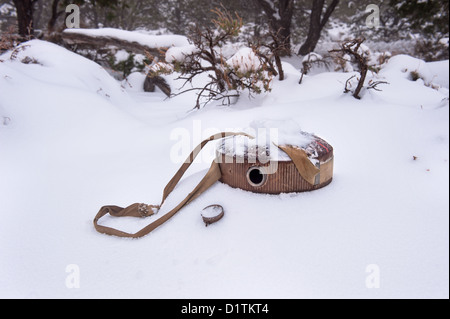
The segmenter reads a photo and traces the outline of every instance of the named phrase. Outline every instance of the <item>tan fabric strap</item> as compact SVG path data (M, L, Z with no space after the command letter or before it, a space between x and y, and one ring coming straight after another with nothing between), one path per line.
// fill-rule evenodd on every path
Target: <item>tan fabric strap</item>
M218 180L221 178L220 166L214 161L207 173L191 193L188 194L186 198L170 211L158 219L146 226L136 233L129 233L98 224L99 219L108 214L117 217L129 216L134 217L145 217L150 216L156 213L169 195L173 190L186 171L203 148L208 142L230 136L243 135L252 138L251 136L245 133L222 132L211 136L200 143L191 153L164 189L163 193L163 197L160 205L149 205L136 203L124 208L117 206L103 206L96 215L93 222L96 230L101 233L123 237L127 237L138 238L144 236L165 222L173 216L184 206L196 198Z
M283 151L291 158L295 165L299 173L309 184L314 185L315 183L315 179L316 175L320 172L320 169L315 166L310 160L304 150L300 148L291 146L283 146L277 145Z

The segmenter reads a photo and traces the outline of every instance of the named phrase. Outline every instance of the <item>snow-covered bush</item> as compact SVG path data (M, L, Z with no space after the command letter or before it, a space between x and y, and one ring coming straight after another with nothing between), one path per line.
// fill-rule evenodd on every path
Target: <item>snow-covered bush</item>
M329 65L329 63L324 57L317 53L313 52L311 52L303 57L302 62L301 72L301 76L298 84L302 84L303 76L309 73L314 67L319 68L323 67L327 69L328 69Z
M125 78L130 74L137 71L142 71L145 67L145 62L149 62L143 55L139 54L130 53L124 50L120 50L113 54L108 54L108 60L110 68L113 70L121 73L122 77Z
M422 39L417 41L414 47L414 52L416 57L420 58L426 61L438 61L445 60L449 59L449 38L443 38L438 41L427 39Z
M364 38L356 39L345 41L341 44L339 49L330 50L330 54L334 54L335 58L343 64L345 68L351 68L350 62L354 62L357 66L359 74L359 79L358 77L356 87L353 91L351 88L352 82L356 75L351 76L345 83L344 93L352 92L353 97L357 99L361 98L360 94L365 84L366 77L369 70L376 71L369 63L371 59L371 51L367 46L362 43L366 40ZM369 81L369 85L367 88L378 90L377 86L380 84L388 84L384 81ZM353 71L352 68L349 72Z
M242 48L225 63L226 76L230 79L229 88L233 90L241 91L239 90L249 89L250 93L258 93L270 91L270 83L272 80L272 74L268 71L269 67L261 58L258 52L254 49L247 47Z
M213 20L216 30L208 27L202 28L197 25L191 29L188 37L191 45L175 48L170 48L166 53L164 62L156 63L150 67L149 77L154 77L175 72L179 74L178 80L184 80L183 89L189 83L191 87L174 95L181 94L190 91L197 91L197 97L194 108L198 108L213 100L219 100L226 104L230 104L245 90L250 96L270 91L270 84L275 73L273 65L269 59L255 47L243 47L228 58L223 53L221 48L238 35L243 24L242 20L238 15L234 16L225 11L215 10L217 18ZM193 85L193 80L198 77L208 79L198 86Z
M17 46L19 42L18 36L15 33L14 27L10 27L8 30L0 35L0 53L1 53L5 51L10 50Z

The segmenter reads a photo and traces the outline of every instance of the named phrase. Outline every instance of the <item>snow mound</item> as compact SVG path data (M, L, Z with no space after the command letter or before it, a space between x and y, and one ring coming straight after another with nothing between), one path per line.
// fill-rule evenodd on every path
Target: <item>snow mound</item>
M302 58L302 63L314 62L323 60L323 57L321 55L314 52L312 52L304 56L303 60Z
M445 102L449 95L448 84L448 68L449 60L438 62L428 63L422 60L406 55L396 55L390 59L381 69L378 76L386 80L390 85L383 85L382 92L376 92L387 101L403 105L415 105L424 108L435 107Z
M161 93L150 94L124 89L98 65L53 44L35 40L27 43L9 59L11 52L1 56L0 71L0 240L0 297L15 298L212 298L448 298L449 284L449 106L439 104L449 95L444 86L437 90L423 84L431 78L433 83L445 80L447 61L428 64L409 57L395 57L377 74L368 74L368 80L386 80L380 91L368 90L360 101L342 92L346 81L353 74L330 72L305 76L302 85L297 84L301 72L284 61L285 81L274 79L272 92L249 99L243 96L231 107L220 106L220 102L190 113L195 94L168 99ZM297 131L315 132L332 144L336 155L332 184L322 189L309 193L272 195L247 192L217 182L165 224L141 240L128 240L97 234L91 220L104 204L159 203L164 187L180 166L173 155L187 149L187 155L205 136L237 128L276 128L279 143L299 144ZM204 157L210 149L214 158L214 144L208 144L182 179L165 202L158 217L180 203L206 174L212 159ZM105 225L129 231L136 231L156 219L105 218ZM205 227L200 215L203 208L212 204L222 205L226 216L212 228ZM66 271L70 265L79 266L82 286L70 290L67 284L74 274ZM369 289L373 266L379 267L381 289ZM411 81L405 68L419 71L424 79ZM136 73L128 78L131 85L141 82L144 75Z
M396 75L400 75L405 78L410 77L410 72L416 72L422 77L427 80L431 80L432 76L430 71L427 66L427 64L425 61L406 55L396 55L389 60L385 66L382 71L383 74Z
M255 71L259 69L261 65L261 63L256 55L252 49L247 47L243 47L236 52L230 59L225 62L237 71L242 73L246 73L250 71Z
M126 91L133 92L144 92L144 82L146 78L146 74L145 74L141 72L131 72L127 77L127 78L122 81L122 86Z
M381 74L389 76L399 76L411 80L422 79L426 85L437 84L441 84L440 86L448 88L449 68L449 60L434 62L428 62L406 55L398 55L389 59L389 60L383 68Z
M277 144L278 145L291 145L301 147L305 147L312 141L312 137L309 135L302 134L302 130L300 126L296 121L288 119L289 120L281 120L261 119L252 121L249 126L256 132L257 136L264 140L265 139ZM260 134L266 134L266 139L262 136L258 136Z
M120 85L114 78L110 76L106 70L96 63L57 45L49 42L38 40L31 40L21 45L13 51L9 51L0 57L4 60L4 65L18 69L33 79L60 87L66 87L90 92L99 95L112 102L121 103L126 102L127 96L125 92L121 89Z
M449 60L448 60L443 61L427 62L427 66L433 78L432 77L432 82L437 84L448 89L449 87Z
M198 51L198 49L193 45L185 45L187 46L173 47L169 48L166 52L165 56L166 62L171 63L175 61L182 62L184 62L186 57L187 56L194 53Z

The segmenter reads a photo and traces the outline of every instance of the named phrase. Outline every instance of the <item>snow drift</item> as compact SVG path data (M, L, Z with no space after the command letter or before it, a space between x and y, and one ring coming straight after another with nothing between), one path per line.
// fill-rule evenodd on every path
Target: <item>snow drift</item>
M161 93L148 94L122 87L98 65L47 42L34 40L25 44L14 59L9 59L11 53L2 56L0 66L0 116L10 119L0 127L0 297L35 297L92 298L96 297L197 298L425 298L448 298L449 235L449 147L448 76L435 64L424 64L405 56L394 57L377 76L389 82L380 92L368 90L360 101L342 93L345 81L353 73L325 73L304 77L302 85L298 85L299 71L285 62L286 81L274 80L272 92L250 100L243 96L231 107L209 105L200 111L187 113L191 108L190 95L168 99ZM100 207L107 204L123 206L136 202L158 203L164 186L179 166L170 155L177 143L188 143L191 148L203 138L228 128L243 129L255 120L254 125L273 125L267 121L293 121L303 130L319 135L331 143L335 150L334 180L328 187L310 193L271 195L249 193L218 183L150 235L139 240L126 240L96 234L91 220ZM165 203L161 214L180 202L204 175L211 161L206 158L193 166ZM218 203L226 209L224 219L206 228L200 216L203 207ZM140 229L151 220L118 220L111 218L104 223L129 231ZM65 284L71 264L78 266L80 287L71 289ZM378 289L366 284L374 265L379 269L380 285ZM419 71L424 82L410 80L405 69ZM433 89L429 81L441 87Z

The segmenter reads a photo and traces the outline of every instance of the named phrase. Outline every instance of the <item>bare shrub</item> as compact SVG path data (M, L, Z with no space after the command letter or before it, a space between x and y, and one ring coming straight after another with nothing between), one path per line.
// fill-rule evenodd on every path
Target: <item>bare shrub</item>
M272 62L272 58L260 50L258 45L253 46L240 55L236 54L233 58L227 60L219 48L238 35L243 25L242 19L236 13L233 17L227 10L214 9L217 18L212 20L216 29L196 25L190 29L188 37L193 48L177 56L170 56L170 50L166 55L166 61L153 64L150 68L149 76L154 77L175 72L180 74L177 79L185 81L180 92L171 96L175 96L191 91L197 91L196 109L214 100L227 104L239 97L242 91L247 90L250 96L264 92L270 91L270 84L275 73L275 69ZM197 76L206 74L209 80L201 86L197 87L193 85L193 81ZM189 84L190 88L184 89Z
M7 31L2 33L0 36L0 53L2 53L6 51L15 49L19 43L19 37L16 32L16 30L14 26L10 26L7 30Z
M369 66L369 55L368 48L363 45L365 38L354 39L345 41L341 44L339 49L330 50L329 52L334 55L339 60L346 63L352 61L356 63L358 67L359 76L357 85L352 95L357 99L360 99L360 93L364 86L364 85L368 70L372 70L372 67ZM379 91L378 85L383 84L389 84L384 81L370 81L367 89L373 89ZM350 81L356 76L353 76L347 80L345 86L344 93L351 92L350 87Z

